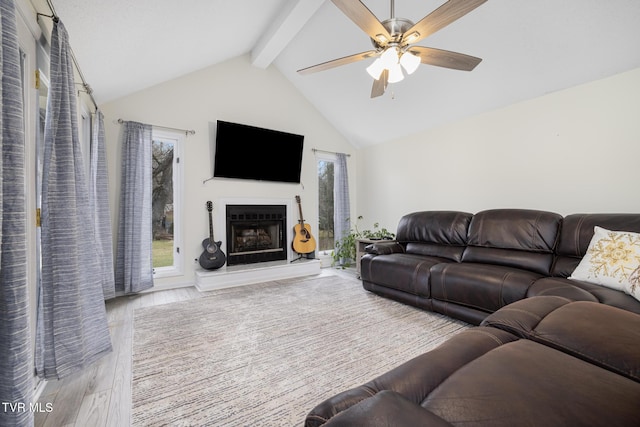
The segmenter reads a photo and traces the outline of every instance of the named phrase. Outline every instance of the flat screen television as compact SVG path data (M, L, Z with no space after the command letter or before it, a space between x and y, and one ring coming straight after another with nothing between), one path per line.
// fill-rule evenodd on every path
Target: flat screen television
M291 183L300 183L304 136L285 132L218 120L216 134L213 174L214 178L229 178Z

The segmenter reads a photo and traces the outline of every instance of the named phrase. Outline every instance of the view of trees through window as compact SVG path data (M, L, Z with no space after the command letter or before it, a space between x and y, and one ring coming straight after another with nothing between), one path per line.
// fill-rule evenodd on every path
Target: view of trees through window
M334 237L334 162L325 160L318 160L318 166L319 188L319 237L318 242L320 251L332 250L335 246Z
M173 187L173 175L174 145L172 141L154 139L152 147L152 175L153 179L152 196L153 268L173 266L174 213L173 204L174 200Z

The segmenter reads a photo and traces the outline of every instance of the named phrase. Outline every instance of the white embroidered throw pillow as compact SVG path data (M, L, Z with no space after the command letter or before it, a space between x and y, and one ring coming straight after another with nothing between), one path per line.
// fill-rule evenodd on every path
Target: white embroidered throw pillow
M608 230L595 225L593 237L583 258L572 274L569 279L589 282L622 291L640 300L640 233Z

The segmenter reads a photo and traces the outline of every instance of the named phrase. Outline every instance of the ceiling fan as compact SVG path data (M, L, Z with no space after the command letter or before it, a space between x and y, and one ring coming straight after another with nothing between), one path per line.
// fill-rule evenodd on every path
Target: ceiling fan
M391 0L391 19L380 22L376 17L360 0L332 0L333 3L371 38L374 49L322 63L297 71L303 75L326 70L377 56L375 61L367 68L367 72L375 79L372 87L371 98L381 96L385 91L389 83L400 82L404 77L403 69L408 74L412 74L421 63L459 70L472 71L483 59L455 52L413 45L465 15L486 2L488 0L450 0L445 3L415 24L407 19L395 17L394 0Z

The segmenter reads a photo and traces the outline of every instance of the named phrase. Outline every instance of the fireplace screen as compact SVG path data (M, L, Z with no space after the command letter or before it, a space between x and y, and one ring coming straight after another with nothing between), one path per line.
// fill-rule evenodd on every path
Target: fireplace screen
M271 223L267 222L259 223L250 223L238 223L232 224L232 234L233 238L231 255L240 253L257 252L265 251L280 250L281 246L279 245L280 223Z
M227 205L227 261L228 265L262 262L286 259L285 243L286 239L286 206L274 205Z

